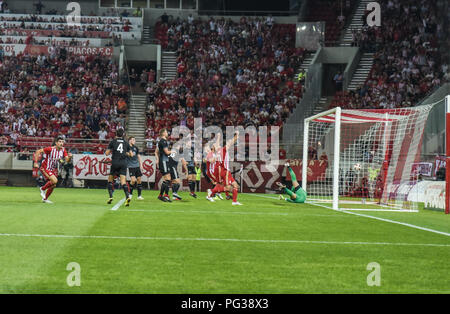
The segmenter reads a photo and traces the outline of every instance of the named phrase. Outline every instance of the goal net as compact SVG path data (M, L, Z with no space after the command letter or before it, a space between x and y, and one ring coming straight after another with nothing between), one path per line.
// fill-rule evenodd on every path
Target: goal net
M410 192L418 179L418 174L414 165L420 161L420 155L425 125L432 105L425 105L409 108L390 109L380 110L364 109L358 110L335 108L306 119L305 118L303 152L302 187L307 191L309 201L317 204L335 209L358 210L382 210L417 211L417 202L411 201ZM329 164L320 175L313 178L308 175L308 165L315 159L321 159Z

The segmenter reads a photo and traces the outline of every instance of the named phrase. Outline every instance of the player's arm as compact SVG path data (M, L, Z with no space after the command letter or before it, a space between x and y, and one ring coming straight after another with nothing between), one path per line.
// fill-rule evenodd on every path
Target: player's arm
M34 163L33 166L34 168L38 168L39 166L39 161L41 160L42 154L44 151L44 149L40 149L38 150L34 153L33 158Z
M167 148L169 147L164 147L163 151L168 157L171 153L171 151Z
M156 165L160 164L159 163L159 149L160 148L156 147L155 152L156 161Z
M64 151L64 158L66 163L69 163L71 160L73 156L72 153L69 152L69 154L65 149Z
M127 148L126 148L127 150L126 155L130 157L133 157L134 155L133 151L131 150L131 146L127 143L125 143Z
M140 154L138 152L137 156L139 164L140 169L142 166L142 162Z
M185 159L183 158L181 158L182 165L185 173L188 173L187 163Z
M105 155L107 156L111 155L113 148L114 150L113 143L112 141L111 141L108 146L107 150L105 151Z
M226 144L226 146L227 150L237 142L239 136L239 132L236 131L232 140L231 138Z

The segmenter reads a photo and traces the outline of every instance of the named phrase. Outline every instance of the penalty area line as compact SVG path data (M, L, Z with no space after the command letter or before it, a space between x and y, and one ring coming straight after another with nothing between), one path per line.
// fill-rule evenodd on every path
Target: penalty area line
M378 217L360 213L357 213L345 210L336 210L326 206L318 204L310 203L312 205L321 207L329 209L334 211L362 217L373 219L381 221L400 225L420 230L434 233L450 237L450 233L448 233L441 231L436 230L415 225L403 222Z
M117 209L124 204L125 200L125 198L122 199L115 205L110 209L113 211L119 210Z
M107 236L85 235L54 235L32 234L16 234L0 233L0 237L25 237L48 238L79 239L94 239L117 240L140 240L163 241L192 241L227 242L261 243L274 243L297 244L322 244L331 245L329 244L338 245L371 245L394 246L414 246L437 247L450 247L450 244L428 243L405 243L397 242L399 243L391 242L363 242L341 241L322 241L300 240L281 240L259 239L244 239L222 238L193 238L171 237L147 237L125 236Z

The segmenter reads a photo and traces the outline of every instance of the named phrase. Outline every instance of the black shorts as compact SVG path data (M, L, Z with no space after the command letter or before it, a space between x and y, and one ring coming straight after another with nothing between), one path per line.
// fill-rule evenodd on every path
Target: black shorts
M113 161L111 165L110 171L110 175L117 176L122 175L126 176L127 172L127 166L125 161Z
M163 176L164 176L170 173L169 164L168 166L168 161L161 161L160 159L159 163L158 168L162 175Z
M187 167L188 171L188 175L196 175L196 173L195 166L189 166Z
M140 167L135 167L137 168L128 168L130 177L134 177L139 178L137 177L142 177L142 173Z
M174 180L179 178L179 173L178 175L177 167L175 166L171 166L170 169L171 180Z

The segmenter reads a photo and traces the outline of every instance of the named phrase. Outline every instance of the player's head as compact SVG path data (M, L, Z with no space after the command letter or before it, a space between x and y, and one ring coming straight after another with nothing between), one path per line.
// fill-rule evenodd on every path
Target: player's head
M124 129L120 128L118 129L117 129L116 133L116 137L121 138L124 136Z
M57 136L54 140L54 145L59 149L63 148L65 140L64 141L64 137L60 136Z
M131 136L128 140L130 145L134 146L136 142L136 141L135 137Z
M162 128L164 129L161 129L159 133L160 135L160 137L167 139L168 135L168 132L166 128Z

